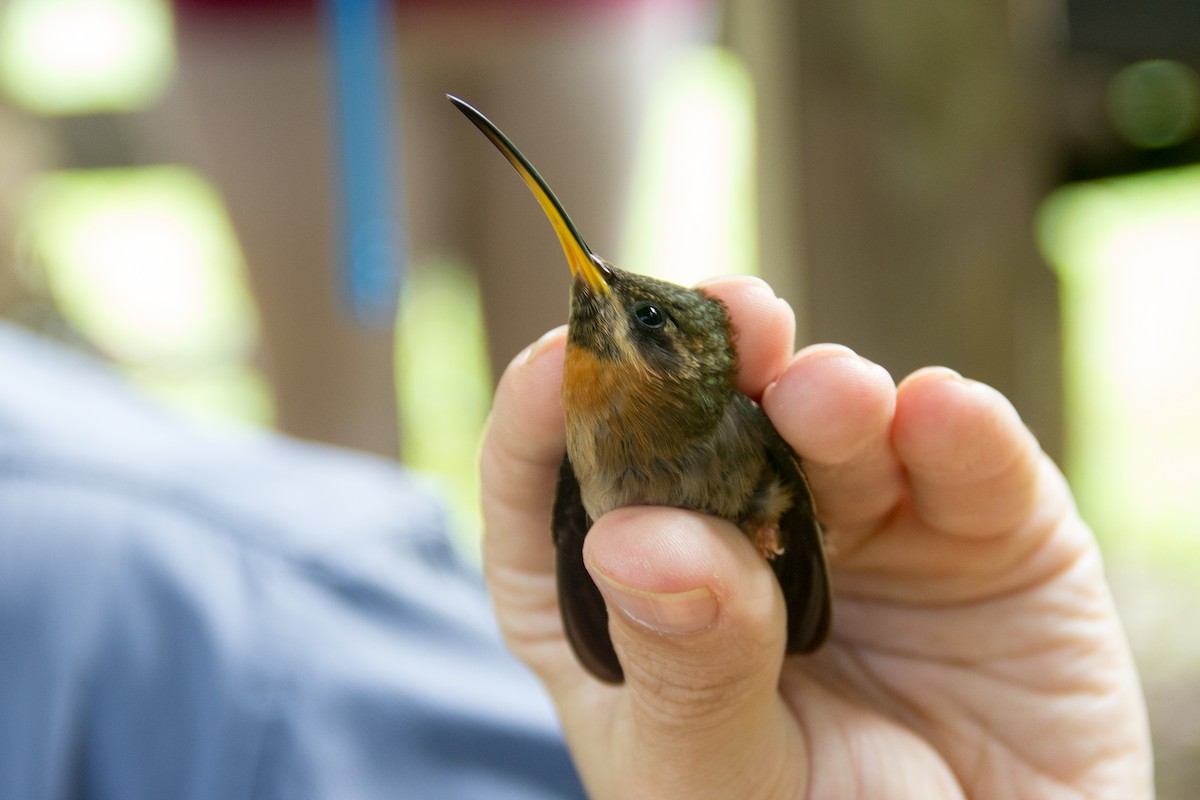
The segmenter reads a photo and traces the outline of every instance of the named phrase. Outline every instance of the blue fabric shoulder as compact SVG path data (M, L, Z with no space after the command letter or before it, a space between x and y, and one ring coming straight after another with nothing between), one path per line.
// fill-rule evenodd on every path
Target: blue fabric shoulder
M0 709L0 797L57 798L523 798L583 797L548 701L532 676L503 649L478 574L459 559L446 540L442 513L416 479L388 461L258 433L207 430L179 421L123 385L102 366L0 322Z

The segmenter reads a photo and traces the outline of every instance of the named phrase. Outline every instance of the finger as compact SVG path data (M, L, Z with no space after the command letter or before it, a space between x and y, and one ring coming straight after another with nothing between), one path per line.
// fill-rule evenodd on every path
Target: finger
M625 766L621 779L628 779L641 796L739 796L738 787L728 784L730 776L802 775L808 765L795 755L780 764L779 752L801 753L798 731L778 700L777 685L784 654L785 633L783 600L774 575L746 537L734 525L702 514L660 507L637 507L617 510L597 520L585 543L585 559L607 602L612 639L624 666L627 702L614 722L613 741L624 750L613 757Z
M975 537L985 537L1010 531L1028 519L1034 507L1041 464L1041 449L1012 406L999 392L981 383L967 380L944 368L928 368L912 374L899 386L893 437L894 446L907 471L913 505L920 519L942 532Z
M767 283L755 277L740 276L716 279L703 283L700 287L707 293L720 299L727 307L736 336L735 345L739 360L738 390L756 399L760 397L765 387L783 371L792 353L795 333L795 315L789 304L776 296Z
M560 397L565 329L552 331L512 361L499 383L481 450L481 487L484 524L484 570L499 621L512 650L542 674L568 656L558 613L550 522L558 468L563 455L565 435Z
M837 529L837 538L831 542L833 552L848 546L857 529L869 527L896 504L904 490L903 473L890 441L890 429L895 407L896 387L886 370L840 345L813 345L798 353L778 380L764 394L762 406L778 430L802 458L816 501L818 516L827 527Z

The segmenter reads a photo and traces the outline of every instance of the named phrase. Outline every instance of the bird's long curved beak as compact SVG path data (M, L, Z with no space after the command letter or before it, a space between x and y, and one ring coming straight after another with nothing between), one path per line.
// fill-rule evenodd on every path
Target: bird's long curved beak
M448 94L447 98L478 128L482 131L518 172L533 194L552 224L565 253L572 274L577 280L582 279L592 291L606 296L610 291L606 278L609 270L598 257L594 256L560 203L545 181L528 160L496 126L474 107L457 97Z

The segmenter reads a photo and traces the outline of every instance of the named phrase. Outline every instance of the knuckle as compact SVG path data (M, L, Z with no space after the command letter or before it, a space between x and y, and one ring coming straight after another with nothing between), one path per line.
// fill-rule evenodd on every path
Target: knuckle
M665 727L687 727L693 729L703 721L716 725L741 709L760 681L759 671L751 667L756 660L743 646L686 655L653 651L631 655L626 666L626 679L632 690L640 696L639 708L658 725Z

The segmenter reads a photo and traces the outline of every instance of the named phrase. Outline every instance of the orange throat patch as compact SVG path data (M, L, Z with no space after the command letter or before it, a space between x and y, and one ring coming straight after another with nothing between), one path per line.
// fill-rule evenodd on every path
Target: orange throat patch
M635 361L603 359L582 347L568 346L564 368L563 387L563 401L568 414L574 416L596 418L610 415L619 398L635 400L645 394L646 379L645 368Z

